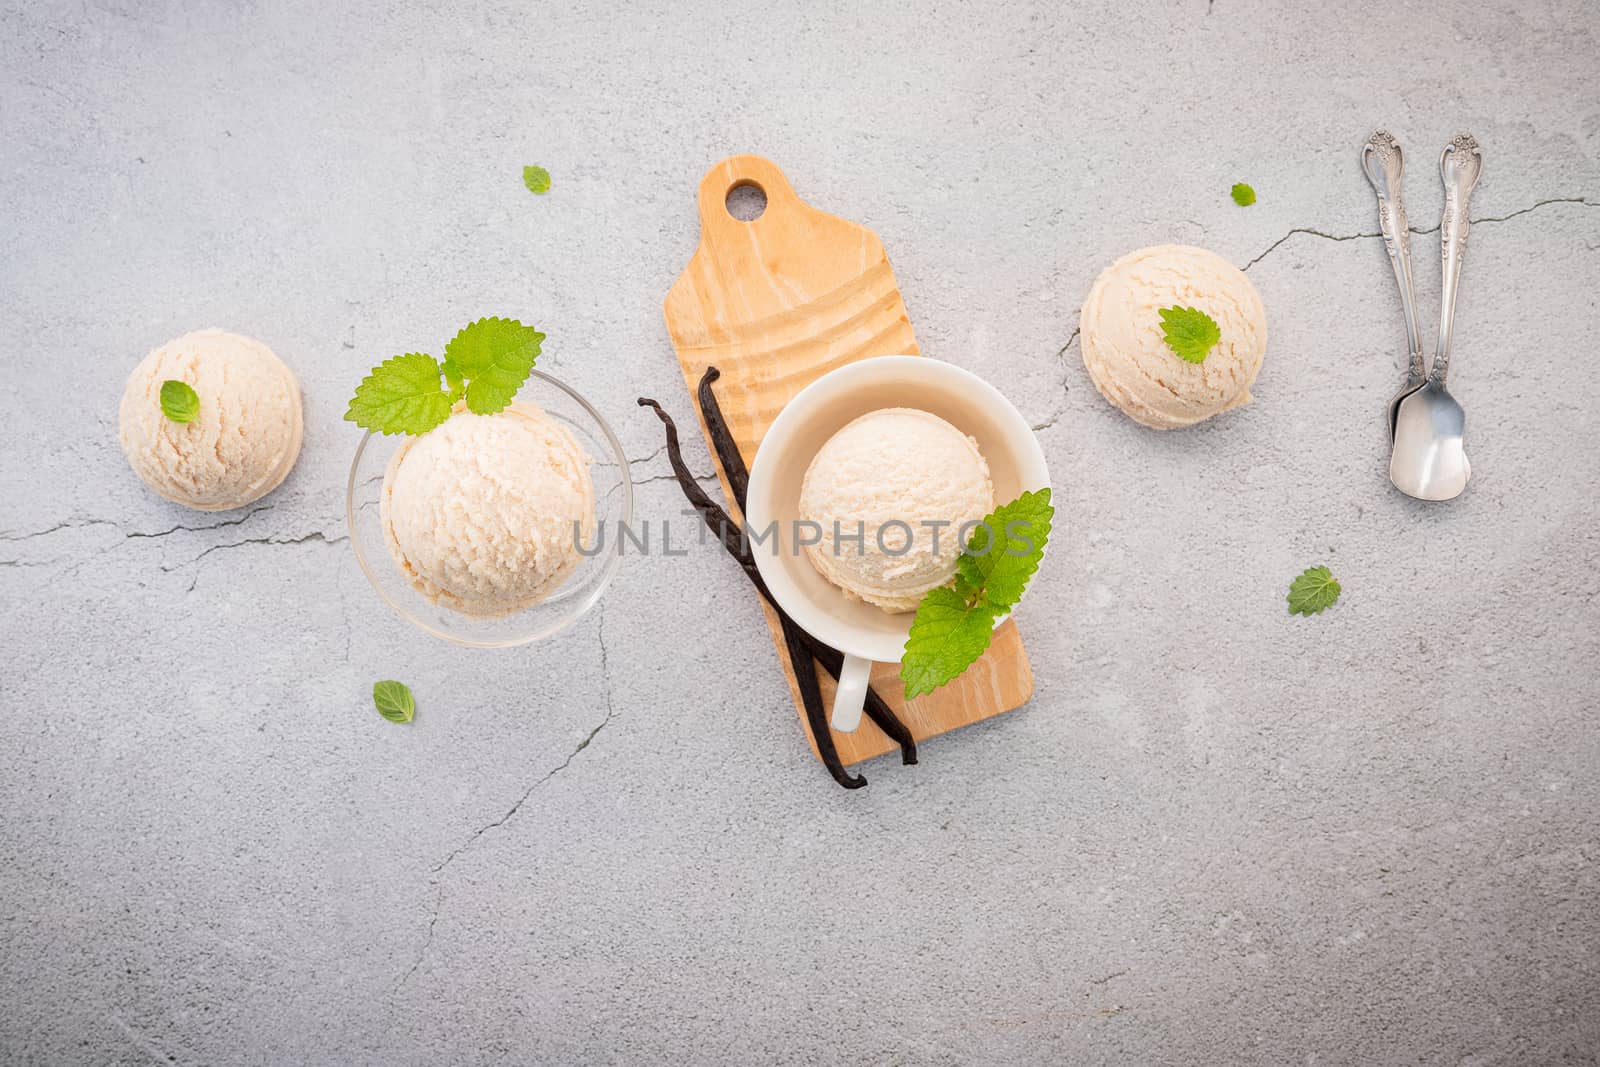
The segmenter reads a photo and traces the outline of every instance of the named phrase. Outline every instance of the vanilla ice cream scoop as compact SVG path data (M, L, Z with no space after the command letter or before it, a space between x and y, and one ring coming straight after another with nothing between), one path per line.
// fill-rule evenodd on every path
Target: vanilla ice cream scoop
M952 581L963 545L962 524L980 522L993 508L993 487L988 466L974 439L934 414L910 408L889 408L862 415L835 433L820 449L804 475L799 502L800 519L820 527L821 543L805 545L808 557L819 572L847 595L893 613L915 610L925 592Z
M1244 273L1215 253L1193 246L1165 245L1141 249L1123 257L1099 274L1084 304L1080 320L1081 355L1098 392L1134 420L1158 430L1185 427L1251 401L1250 388L1261 368L1268 335L1261 296ZM1179 358L1165 342L1159 311L1174 306L1198 308L1218 324L1221 339L1199 364Z
M168 500L199 510L214 511L241 507L262 497L282 483L297 458L303 439L302 401L296 377L264 343L216 328L186 334L151 351L131 372L119 407L120 441L133 471L154 491ZM179 380L193 388L199 399L197 416L188 423L174 422L164 414L159 397L164 381Z
M595 500L587 456L569 430L531 403L517 402L495 415L473 415L461 404L443 424L423 435L405 440L389 462L380 498L380 519L391 555L411 584L429 600L472 616L494 617L532 607L548 597L581 563L580 545L595 545Z

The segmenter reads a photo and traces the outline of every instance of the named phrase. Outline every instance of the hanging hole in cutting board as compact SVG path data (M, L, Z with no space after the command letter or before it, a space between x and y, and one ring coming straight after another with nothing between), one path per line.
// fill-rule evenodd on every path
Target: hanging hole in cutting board
M725 198L725 206L728 212L733 218L746 222L754 221L763 215L767 206L767 197L763 188L754 180L741 180L730 187Z

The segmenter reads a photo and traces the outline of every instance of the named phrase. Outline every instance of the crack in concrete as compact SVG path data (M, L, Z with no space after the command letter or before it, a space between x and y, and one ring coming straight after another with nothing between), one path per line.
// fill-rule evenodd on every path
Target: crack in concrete
M637 458L627 458L627 464L631 468L637 465L649 463L667 452L664 444L646 456ZM668 480L675 480L675 474L668 473L663 475L658 475L632 480L635 486ZM715 470L704 474L694 474L693 476L698 483L713 480L717 477ZM615 469L619 464L607 462L594 464L598 467Z
M203 526L176 525L166 530L150 532L136 531L122 533L124 540L161 538L177 532L201 532L241 525L256 515L274 509L275 503L253 508L243 516ZM0 536L0 541L14 542L30 540L66 529L85 528L95 526L111 526L121 531L120 525L112 520L88 518L80 520L66 520L46 529L20 534L9 531Z
M27 533L18 534L12 531L0 535L0 541L11 542L19 542L41 537L66 529L82 528L99 525L106 525L115 526L116 524L108 520L89 519L81 521L65 521L44 529Z
M1033 424L1030 428L1035 432L1039 432L1053 427L1065 413L1064 407L1054 413L1044 421L1037 424Z
M209 546L185 563L160 566L161 573L168 573L197 564L214 552L257 544L281 545L302 544L316 541L332 545L350 540L348 535L331 536L320 530L303 535L290 537L271 535ZM252 510L244 516L208 526L175 526L163 531L123 533L124 541L136 539L157 539L179 532L200 532L242 525L256 515L272 509L275 505L266 505ZM109 520L90 519L82 521L71 521L18 537L0 538L4 540L19 541L44 536L62 529L102 525L117 526ZM0 567L23 568L52 566L64 562L63 557L51 560L29 561L12 559L0 560ZM198 571L186 591L193 592L198 576ZM76 566L69 571L69 575L78 571ZM87 560L79 560L80 567Z
M1061 387L1064 394L1070 393L1070 388L1067 380L1068 374L1065 359L1066 353L1078 339L1081 331L1081 326L1074 329L1069 337L1056 354L1056 358L1062 361L1062 368L1063 374ZM1064 400L1061 407L1043 421L1030 427L1033 431L1038 432L1054 426L1065 413L1067 405Z
M241 517L205 526L193 527L178 525L166 530L152 533L136 532L125 534L125 539L136 539L157 538L181 531L199 532L236 526L240 525L256 515L275 509L275 503L253 508Z
M454 860L469 849L487 832L504 825L517 815L528 799L545 784L568 767L612 721L616 714L609 664L609 651L605 636L606 609L602 602L597 633L601 661L600 670L606 706L606 715L561 762L532 783L502 815L473 831L465 841L447 854L430 869L435 890L433 902L424 938L412 963L392 987L397 991L415 974L425 960L434 938L435 930L444 899L443 874Z
M1275 241L1262 252L1243 266L1241 271L1247 271L1266 257L1286 241L1298 234L1304 234L1335 242L1383 237L1381 232L1360 232L1346 235L1332 234L1308 227L1295 227ZM1505 222L1548 206L1558 204L1576 204L1588 207L1600 207L1600 203L1591 202L1585 197L1560 197L1540 200L1527 207L1503 216L1487 216L1468 220L1471 225ZM1426 235L1439 232L1439 225L1427 229L1409 228L1411 235Z
M295 537L286 537L272 535L210 546L185 563L160 568L164 574L187 567L197 567L186 592L192 592L197 584L198 576L198 564L212 553L252 545L296 545L317 542L327 545L334 545L348 541L349 535L328 536L324 531L319 530Z
M488 831L502 826L516 815L523 805L536 790L557 774L566 769L577 755L587 748L598 734L611 720L614 714L608 697L608 712L600 724L593 728L564 760L530 785L504 814L474 831L465 842L449 853L431 868L430 873L441 874L455 859L469 848ZM606 670L603 645L602 672Z
M425 938L409 968L395 983L394 990L398 992L419 968L424 961L433 941L436 925L443 901L443 882L436 879L434 883L435 894Z
M626 462L630 466L651 462L665 452L666 446L662 445L647 456L637 458L627 457ZM605 468L616 468L619 464L611 462L598 462L594 466Z
M635 486L670 480L676 482L676 474L665 474L637 480L633 483ZM696 482L708 483L716 481L717 475L714 471L702 474L693 472L692 476Z
M637 459L630 458L628 461L630 465L650 462L663 454L666 450L665 443L647 456Z

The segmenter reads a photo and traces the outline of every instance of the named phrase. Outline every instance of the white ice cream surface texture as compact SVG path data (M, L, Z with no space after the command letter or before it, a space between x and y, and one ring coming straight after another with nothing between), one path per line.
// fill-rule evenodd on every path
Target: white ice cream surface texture
M800 518L822 528L821 544L805 546L808 557L824 578L841 588L847 597L868 602L890 612L914 611L925 592L951 581L962 549L961 525L979 522L993 509L993 488L987 463L973 439L943 419L923 410L890 407L862 415L836 432L819 450L803 478L799 504Z
M595 502L588 457L568 429L530 403L518 402L495 415L471 415L462 404L448 420L427 434L406 441L390 460L380 499L381 522L392 557L416 589L434 602L474 616L497 616L532 607L553 593L582 560L577 538L591 546L595 533Z

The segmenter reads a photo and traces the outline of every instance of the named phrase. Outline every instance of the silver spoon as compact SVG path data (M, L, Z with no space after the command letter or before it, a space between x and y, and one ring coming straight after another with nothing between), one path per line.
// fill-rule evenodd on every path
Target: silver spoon
M1362 169L1377 195L1380 229L1399 289L1409 348L1409 364L1407 382L1388 404L1388 426L1392 442L1400 403L1404 398L1423 386L1426 372L1415 302L1408 224L1402 196L1403 156L1401 146L1387 130L1379 129L1366 141L1361 154Z
M1397 414L1390 469L1392 484L1409 495L1424 500L1449 500L1461 494L1472 473L1463 447L1465 412L1445 387L1452 342L1453 324L1460 272L1468 237L1470 196L1481 172L1481 151L1473 136L1459 133L1441 154L1440 169L1446 196L1440 234L1443 265L1440 324L1436 351L1426 383L1401 401Z

